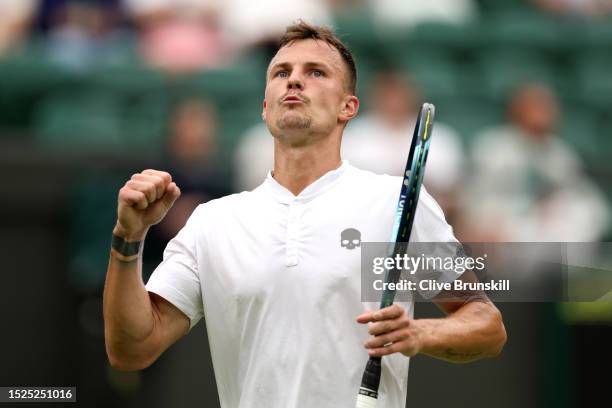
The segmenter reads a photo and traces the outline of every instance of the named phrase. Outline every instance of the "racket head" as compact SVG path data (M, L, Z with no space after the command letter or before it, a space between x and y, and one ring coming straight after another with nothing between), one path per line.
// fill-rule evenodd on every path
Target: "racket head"
M391 242L396 243L405 242L409 241L420 190L422 183L427 157L429 150L435 114L435 106L430 103L424 103L421 107L414 130L408 157L403 175L403 180L397 207L395 220L391 238Z

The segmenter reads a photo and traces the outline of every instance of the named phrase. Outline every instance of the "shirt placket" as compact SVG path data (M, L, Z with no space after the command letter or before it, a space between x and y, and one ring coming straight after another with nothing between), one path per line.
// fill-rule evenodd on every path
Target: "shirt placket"
M285 262L287 267L292 267L297 265L299 261L299 250L298 252L299 237L303 207L302 203L294 200L290 203L287 227Z

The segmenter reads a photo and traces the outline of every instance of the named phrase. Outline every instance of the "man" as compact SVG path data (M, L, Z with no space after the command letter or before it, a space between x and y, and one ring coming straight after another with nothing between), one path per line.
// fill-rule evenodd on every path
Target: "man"
M357 114L359 102L355 94L356 69L350 52L328 29L300 23L289 27L268 70L262 116L275 140L275 169L258 189L212 201L197 208L179 234L167 246L163 260L144 287L140 271L141 244L150 226L160 221L181 192L168 173L149 169L133 176L119 192L118 216L105 287L104 307L106 346L110 362L117 369L134 370L146 368L205 315L221 407L353 407L367 355L384 356L380 403L387 408L405 406L408 357L423 353L453 361L467 361L499 353L506 339L500 313L483 295L440 304L450 315L443 319L412 320L412 304L407 309L399 305L369 313L360 300L360 252L340 246L341 231L351 228L357 229L365 241L385 241L390 233L401 179L358 170L340 159L340 142L345 124ZM453 241L452 232L435 201L423 190L412 237L420 241Z
M522 83L511 93L507 107L508 122L502 125L486 129L476 136L472 153L473 166L470 187L472 194L468 194L468 218L479 218L479 223L466 222L475 240L479 236L485 236L488 240L531 242L589 242L601 240L608 228L610 218L608 207L603 194L584 172L580 157L558 134L560 110L557 98L551 89L540 83ZM588 139L590 135L584 131L579 137Z

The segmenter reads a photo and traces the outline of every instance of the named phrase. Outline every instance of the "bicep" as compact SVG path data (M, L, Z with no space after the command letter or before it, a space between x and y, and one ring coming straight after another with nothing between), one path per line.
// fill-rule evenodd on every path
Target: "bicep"
M451 314L453 313L466 304L472 302L478 302L492 304L485 292L481 290L458 290L452 289L450 290L443 290L436 295L433 300L437 307L447 314ZM469 270L456 279L465 282L479 282L476 275L473 271Z

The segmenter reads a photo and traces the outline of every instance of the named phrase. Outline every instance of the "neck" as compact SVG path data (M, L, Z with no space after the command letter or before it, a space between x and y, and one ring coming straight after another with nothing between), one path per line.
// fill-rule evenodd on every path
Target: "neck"
M275 138L275 152L274 171L273 176L276 181L294 194L297 195L308 186L328 172L336 169L341 166L340 150L340 137L327 137L314 144L295 146L291 146L284 143Z

